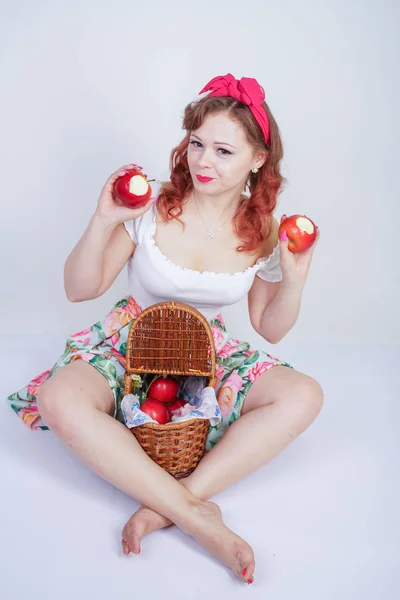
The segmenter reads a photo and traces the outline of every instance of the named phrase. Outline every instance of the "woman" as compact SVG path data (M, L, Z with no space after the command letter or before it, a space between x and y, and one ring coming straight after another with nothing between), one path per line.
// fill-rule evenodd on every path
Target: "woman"
M111 484L143 503L122 531L123 552L139 554L142 536L173 523L189 534L244 581L252 584L255 566L252 547L224 525L218 506L207 499L271 460L314 421L322 405L322 389L315 380L262 350L252 349L249 344L229 337L220 310L248 295L249 316L254 329L271 344L280 341L297 320L303 290L316 244L302 253L291 254L285 239L278 240L278 221L272 216L283 180L279 167L283 152L278 128L265 99L264 89L252 78L237 80L230 74L210 80L195 101L186 107L183 123L187 135L171 155L171 180L162 186L158 198L137 211L125 207L113 196L113 183L132 164L112 174L105 184L88 227L65 263L65 290L70 301L85 301L104 294L127 263L130 295L118 302L104 320L68 338L65 351L53 368L33 379L28 386L8 397L11 406L32 429L51 429L83 463ZM131 322L145 307L163 300L180 300L200 310L210 322L216 347L218 384L216 390L223 417L222 425L210 428L205 456L190 477L177 482L146 455L121 418L120 404L123 394L126 339Z

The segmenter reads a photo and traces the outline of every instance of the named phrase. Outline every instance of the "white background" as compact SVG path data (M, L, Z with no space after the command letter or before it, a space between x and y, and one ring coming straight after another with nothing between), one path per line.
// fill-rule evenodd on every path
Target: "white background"
M395 245L400 185L398 175L399 116L398 37L395 24L400 12L395 2L257 1L248 4L203 0L200 5L181 1L48 2L43 1L3 3L1 22L1 183L1 277L2 283L0 327L3 333L68 334L89 326L105 315L114 303L128 292L125 269L104 297L75 305L66 300L63 284L63 267L67 256L87 226L106 178L123 163L138 162L150 176L169 177L169 152L182 139L181 120L183 110L208 80L219 74L256 77L266 90L267 100L281 130L285 153L282 171L289 181L279 200L276 216L303 212L315 220L322 232L305 291L301 315L290 335L292 341L352 343L394 343L400 340L398 268ZM254 338L244 301L225 312L232 333L244 339Z
M256 582L247 590L190 538L175 528L153 534L144 540L141 557L123 557L120 546L122 528L139 503L87 470L52 432L31 432L3 401L0 405L0 597L5 600L46 600L131 598L200 599L251 598L282 600L395 600L398 596L400 566L399 467L399 274L396 241L399 196L399 2L387 0L220 1L152 0L141 3L132 0L0 1L1 300L0 323L0 395L4 398L53 365L65 346L65 336L103 318L114 302L129 292L124 271L103 298L75 305L66 299L63 286L64 262L86 227L108 174L127 162L141 163L150 176L168 178L169 151L182 139L182 111L208 80L219 74L256 77L265 88L268 101L282 133L285 152L283 174L289 179L275 215L303 212L319 224L321 236L305 290L301 314L295 327L278 345L269 347L250 327L244 301L224 313L232 335L259 344L317 379L324 389L324 407L315 424L268 465L216 496L227 524L252 545L256 555Z

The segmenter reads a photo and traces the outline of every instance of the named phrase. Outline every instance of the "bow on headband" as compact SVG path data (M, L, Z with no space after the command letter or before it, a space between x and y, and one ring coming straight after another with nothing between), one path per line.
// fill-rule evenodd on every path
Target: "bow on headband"
M262 105L265 99L265 92L256 79L243 77L239 80L229 73L225 76L218 76L209 81L199 94L212 90L209 96L229 96L234 98L244 104L248 106L254 117L262 130L265 141L269 143L270 128L267 113Z

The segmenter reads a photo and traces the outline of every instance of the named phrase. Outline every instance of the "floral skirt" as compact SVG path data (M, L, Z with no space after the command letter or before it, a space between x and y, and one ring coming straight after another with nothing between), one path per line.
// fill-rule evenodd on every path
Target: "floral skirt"
M103 320L82 331L73 334L67 338L64 352L51 369L47 370L31 380L27 386L8 396L7 400L13 409L30 429L49 430L39 413L36 401L40 386L60 369L75 360L80 359L86 361L99 371L107 380L112 390L115 403L114 417L124 423L121 410L121 403L124 393L124 376L126 368L126 343L131 323L142 311L132 296L127 296L116 303ZM223 420L216 426L210 426L206 446L207 452L216 444L230 425L239 418L246 396L253 382L265 371L277 365L281 365L293 368L290 364L272 356L264 351L251 348L249 344L229 337L222 316L218 316L210 321L216 351L217 377L216 393Z

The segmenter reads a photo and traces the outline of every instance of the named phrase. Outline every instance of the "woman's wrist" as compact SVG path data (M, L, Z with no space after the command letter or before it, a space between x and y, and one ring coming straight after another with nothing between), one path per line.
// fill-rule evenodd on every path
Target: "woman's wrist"
M106 215L101 214L101 213L96 210L94 214L92 215L91 222L95 225L101 226L105 230L112 230L116 228L119 223L113 219Z
M286 291L294 293L302 293L305 285L305 278L292 275L283 275L283 279L280 283L280 288Z

